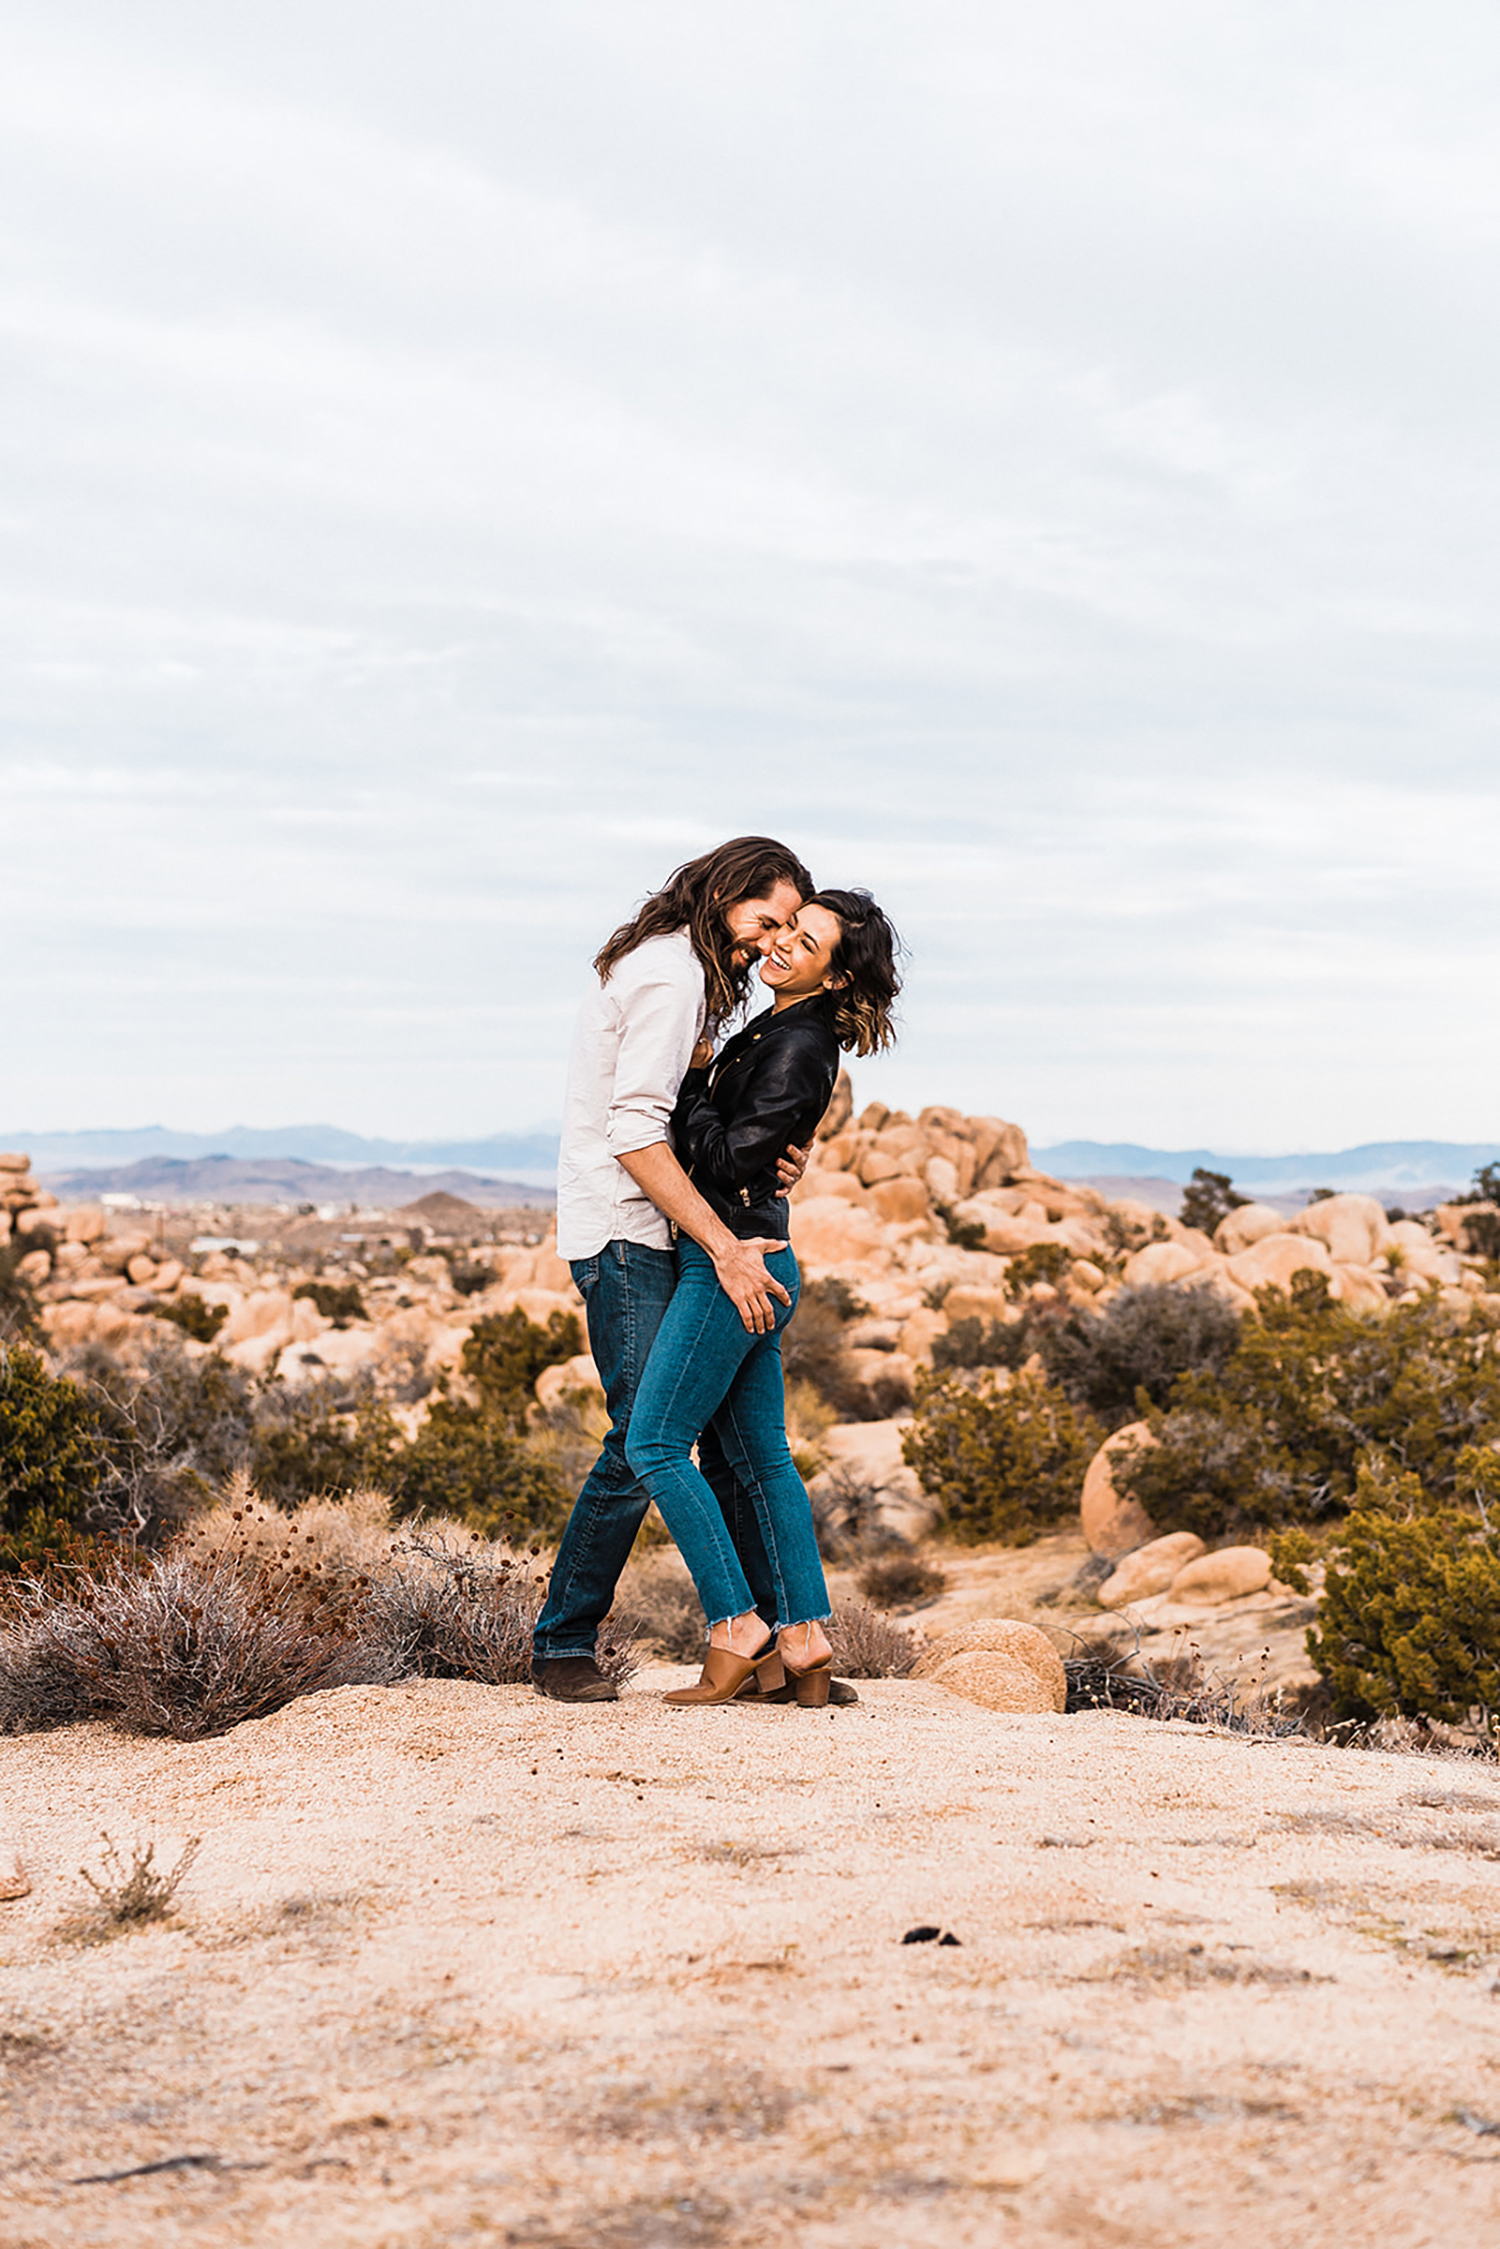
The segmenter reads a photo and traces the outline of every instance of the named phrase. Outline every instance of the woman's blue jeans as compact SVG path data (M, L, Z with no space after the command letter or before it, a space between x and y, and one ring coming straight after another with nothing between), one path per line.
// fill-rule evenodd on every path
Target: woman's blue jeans
M636 1398L625 1447L629 1465L654 1501L694 1578L709 1626L749 1611L755 1604L715 1493L690 1456L700 1432L711 1427L735 1476L750 1497L770 1563L778 1627L828 1617L829 1602L807 1494L790 1454L786 1434L780 1335L795 1308L801 1282L790 1247L767 1254L767 1269L789 1290L791 1304L775 1303L775 1329L766 1335L749 1334L704 1250L685 1236L678 1241L678 1284L656 1336Z
M601 1453L580 1494L565 1529L533 1640L537 1660L594 1655L599 1628L614 1599L616 1586L650 1502L626 1459L626 1437L653 1343L678 1285L674 1253L616 1238L591 1258L572 1261L572 1275L584 1299L591 1351L606 1392L612 1422ZM712 1431L704 1427L699 1444L699 1458L755 1592L755 1605L769 1624L776 1614L774 1589L751 1502L733 1476Z

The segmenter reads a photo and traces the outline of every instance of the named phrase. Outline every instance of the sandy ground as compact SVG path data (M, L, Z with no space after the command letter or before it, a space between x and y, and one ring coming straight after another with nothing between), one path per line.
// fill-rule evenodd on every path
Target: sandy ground
M0 2239L10 2249L106 2244L525 2244L540 2249L695 2249L709 2245L1194 2245L1251 2237L1260 2249L1500 2242L1500 1774L1460 1763L1253 1741L1106 1712L1065 1718L995 1717L922 1683L874 1683L857 1710L665 1710L658 1668L612 1706L575 1709L461 1683L336 1691L199 1746L120 1739L95 1726L0 1744L7 1822L33 1872L34 1895L0 1909L0 2060L5 2088ZM179 1924L86 1946L61 1935L101 1833L204 1845L181 1891ZM213 2161L102 2185L69 2182L188 2154ZM902 1943L918 1923L953 1931L957 1945Z

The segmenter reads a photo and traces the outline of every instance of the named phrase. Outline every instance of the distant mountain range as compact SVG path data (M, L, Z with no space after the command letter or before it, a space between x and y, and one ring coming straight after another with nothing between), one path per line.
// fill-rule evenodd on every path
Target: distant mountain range
M452 1166L549 1183L555 1171L558 1137L553 1129L464 1140L403 1141L369 1138L330 1125L313 1124L271 1128L232 1127L210 1133L184 1132L162 1126L65 1132L9 1131L0 1134L0 1146L29 1153L38 1172L124 1166L148 1157L264 1159L293 1159L339 1167L395 1165L433 1171Z
M26 1151L38 1171L53 1178L91 1175L72 1192L135 1192L151 1199L249 1199L258 1178L263 1200L352 1200L383 1204L400 1177L401 1201L424 1188L442 1187L475 1201L517 1200L516 1189L549 1187L554 1178L559 1135L551 1128L472 1139L400 1141L365 1137L334 1126L317 1124L192 1134L161 1126L67 1132L0 1131L0 1146ZM1075 1140L1032 1149L1034 1163L1063 1178L1187 1182L1196 1167L1229 1174L1240 1190L1273 1196L1298 1194L1319 1186L1391 1196L1467 1185L1479 1165L1500 1160L1500 1142L1468 1144L1433 1140L1371 1143L1343 1150L1282 1155L1235 1155L1204 1148L1171 1151L1138 1144ZM147 1162L186 1166L148 1186L134 1168ZM294 1194L297 1166L326 1170L327 1178Z
M1031 1150L1036 1167L1062 1178L1146 1176L1186 1183L1196 1167L1229 1174L1238 1188L1282 1195L1320 1186L1351 1192L1467 1186L1478 1166L1500 1160L1500 1142L1472 1144L1420 1141L1365 1144L1341 1151L1270 1156L1230 1155L1208 1149L1170 1151L1138 1145L1077 1140Z
M384 1166L330 1166L289 1158L241 1159L218 1155L194 1159L150 1155L130 1164L59 1171L39 1169L45 1184L66 1201L90 1201L107 1194L130 1195L144 1203L241 1205L282 1204L390 1209L405 1207L426 1194L445 1192L482 1207L549 1206L556 1200L551 1186L481 1175L457 1167L421 1173Z

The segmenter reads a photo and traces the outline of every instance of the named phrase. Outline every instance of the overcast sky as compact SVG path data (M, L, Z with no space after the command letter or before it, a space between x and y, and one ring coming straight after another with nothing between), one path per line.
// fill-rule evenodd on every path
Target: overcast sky
M855 1073L861 1095L999 1111L1033 1133L1253 1149L1500 1134L1495 890L1500 854L1500 287L1500 16L1488 4L1195 0L758 0L263 0L235 10L188 0L51 0L0 38L3 656L0 1129L311 1120L402 1136L519 1128L558 1114L569 1024L589 953L674 862L737 830L784 834L827 881L873 885L912 949L901 1054Z

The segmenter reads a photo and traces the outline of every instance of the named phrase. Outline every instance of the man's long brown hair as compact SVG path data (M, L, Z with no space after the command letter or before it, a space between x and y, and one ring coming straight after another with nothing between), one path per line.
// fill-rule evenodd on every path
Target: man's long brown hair
M735 838L676 869L663 889L647 898L633 918L616 930L593 961L602 983L607 981L616 964L648 938L686 929L705 974L709 1020L721 1024L737 1007L748 982L750 963L737 967L732 958L734 946L726 921L726 909L744 900L768 897L778 883L789 882L803 898L814 891L813 877L792 851L772 838L751 836Z

